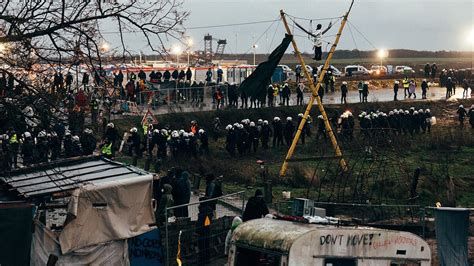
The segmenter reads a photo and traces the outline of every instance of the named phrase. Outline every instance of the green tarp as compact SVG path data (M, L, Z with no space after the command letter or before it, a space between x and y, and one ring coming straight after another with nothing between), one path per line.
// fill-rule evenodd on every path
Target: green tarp
M261 101L265 101L266 93L268 87L271 82L271 78L282 57L287 49L292 39L292 36L286 34L280 45L272 52L268 58L268 60L259 64L253 73L248 77L244 80L240 86L240 91L244 93L249 97L252 97Z
M435 220L438 255L440 266L450 266L454 265L459 266L468 266L468 246L469 224L469 215L470 211L468 209L458 208L435 208Z

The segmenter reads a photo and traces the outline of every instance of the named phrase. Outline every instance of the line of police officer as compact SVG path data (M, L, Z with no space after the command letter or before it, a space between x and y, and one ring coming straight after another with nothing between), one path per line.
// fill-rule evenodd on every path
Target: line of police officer
M1 148L0 152L2 164L0 169L5 170L17 168L19 160L23 166L27 166L39 163L45 163L56 160L60 158L67 158L93 154L96 149L97 141L91 129L85 129L80 136L71 134L71 131L67 130L63 132L59 130L49 130L51 131L42 130L37 133L26 131L21 134L17 132L12 128L9 128L4 134L0 135Z

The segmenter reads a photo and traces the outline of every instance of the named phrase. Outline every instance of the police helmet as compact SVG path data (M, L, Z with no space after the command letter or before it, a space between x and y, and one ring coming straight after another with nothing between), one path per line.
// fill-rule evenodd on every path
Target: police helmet
M461 104L460 106L459 104L459 108L463 108L465 107Z
M299 113L298 116L299 117L303 117L303 113Z
M199 131L199 134L203 134L205 132L204 129L199 129L198 133Z
M77 141L81 140L80 139L79 136L76 135L72 137L72 140Z
M347 85L347 82L345 81L342 82L343 85Z
M190 135L186 132L184 132L183 135L184 138L188 137Z
M194 133L193 132L189 132L188 135L190 137L194 137Z
M255 127L255 123L254 122L250 122L250 127Z
M292 121L292 117L287 117L286 120L288 121Z
M268 120L264 120L263 123L264 125L268 125L269 124Z
M259 124L263 123L263 119L258 119L257 122Z
M25 132L24 135L25 138L30 138L31 137L31 133L29 132Z
M138 132L138 129L135 127L134 127L130 129L130 133L134 133Z
M430 109L426 109L425 112L426 113L430 113Z
M232 125L228 124L230 125L227 125L225 129L227 130L231 130L232 129Z
M278 117L274 117L274 121L279 121L281 119Z
M108 122L107 127L112 128L114 128L114 123L109 123Z

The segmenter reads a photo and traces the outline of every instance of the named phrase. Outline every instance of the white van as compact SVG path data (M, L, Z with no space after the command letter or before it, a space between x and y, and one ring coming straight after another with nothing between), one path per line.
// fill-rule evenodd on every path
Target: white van
M339 77L343 76L343 73L338 69L332 65L330 65L328 70L332 72L332 76L333 75L337 77ZM324 65L320 65L318 68L318 76L319 74L320 73L323 66Z
M349 65L344 68L345 75L348 76L365 75L369 75L370 73L370 71L363 66L359 65Z
M431 266L431 251L429 245L421 238L411 233L365 227L344 227L333 225L310 224L263 218L246 222L238 226L235 230L232 237L228 260L228 266L259 265L300 266L308 265L327 266L397 266L401 265L418 266Z

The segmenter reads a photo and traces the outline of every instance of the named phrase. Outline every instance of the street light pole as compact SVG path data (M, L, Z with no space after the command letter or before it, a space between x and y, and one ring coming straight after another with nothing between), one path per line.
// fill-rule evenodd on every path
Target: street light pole
M255 43L253 46L253 65L256 65L256 50L258 47L257 43L256 45Z

